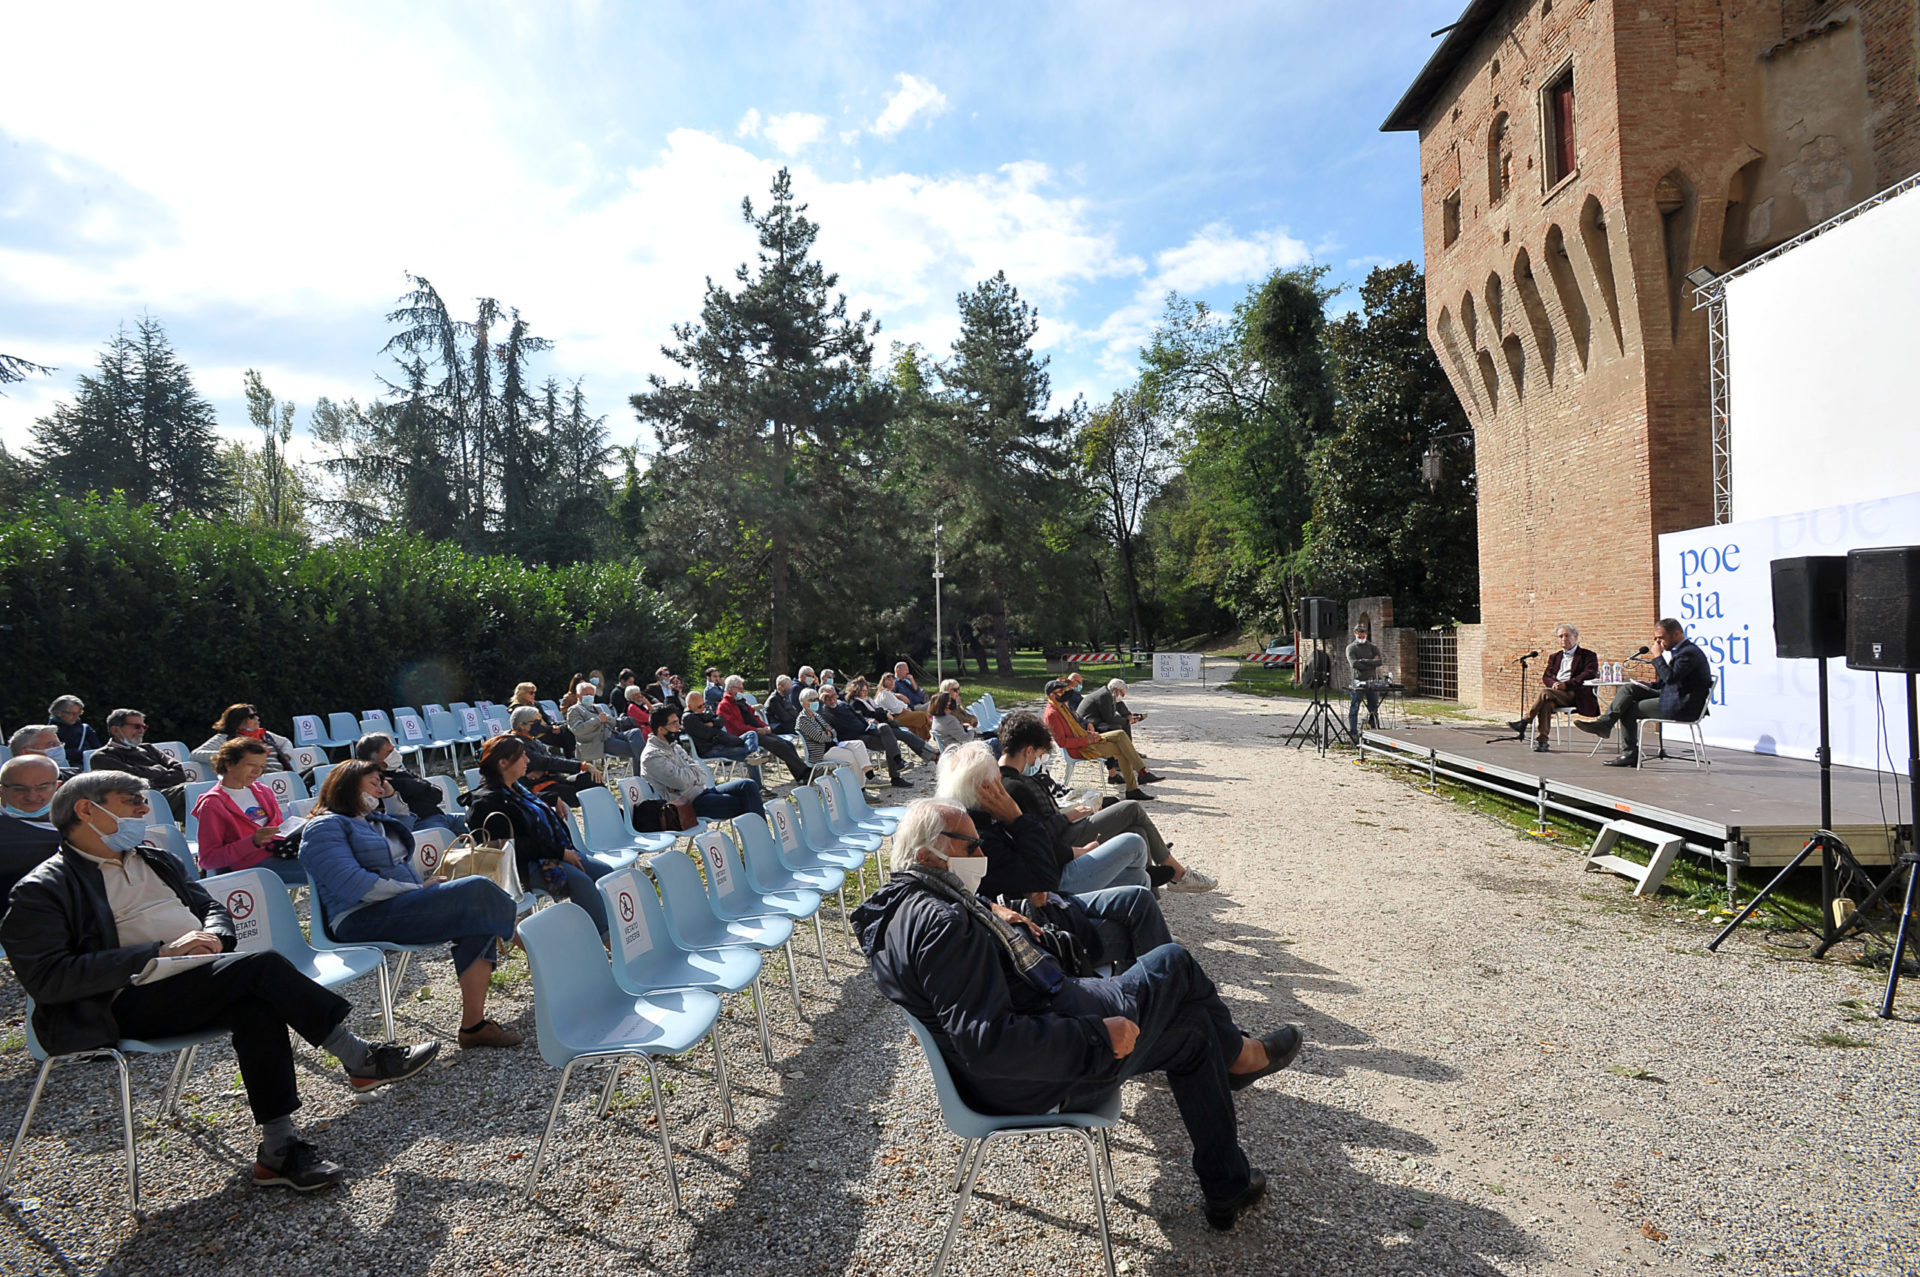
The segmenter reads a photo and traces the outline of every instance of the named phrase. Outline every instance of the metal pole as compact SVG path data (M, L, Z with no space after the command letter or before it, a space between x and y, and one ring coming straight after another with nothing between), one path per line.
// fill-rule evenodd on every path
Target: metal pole
M942 525L936 521L934 532L934 570L932 575L935 591L936 631L936 686L944 680L943 657L943 635L941 605L941 594L943 575L939 539Z

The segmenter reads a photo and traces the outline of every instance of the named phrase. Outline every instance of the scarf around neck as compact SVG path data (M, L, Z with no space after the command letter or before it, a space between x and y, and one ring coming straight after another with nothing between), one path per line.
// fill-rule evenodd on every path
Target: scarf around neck
M959 905L988 928L1006 952L1016 970L1031 987L1049 998L1057 994L1065 980L1064 972L1050 955L1036 945L1023 928L1017 928L999 918L979 896L967 890L958 877L948 871L917 863L909 866L905 872L913 877L930 893Z

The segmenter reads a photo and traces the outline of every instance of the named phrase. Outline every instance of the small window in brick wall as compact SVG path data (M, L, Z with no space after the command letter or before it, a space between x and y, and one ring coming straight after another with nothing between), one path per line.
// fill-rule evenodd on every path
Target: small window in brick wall
M1442 227L1443 247L1449 247L1457 240L1460 230L1460 193L1457 189L1443 199L1442 212Z
M1549 190L1572 173L1575 166L1575 115L1573 70L1571 65L1545 89L1542 99L1544 122L1543 133L1546 141L1547 185Z

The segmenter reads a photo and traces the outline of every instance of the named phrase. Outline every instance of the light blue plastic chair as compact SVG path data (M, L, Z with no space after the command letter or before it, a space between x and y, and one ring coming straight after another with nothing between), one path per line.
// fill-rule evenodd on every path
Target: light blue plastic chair
M789 869L832 867L847 873L859 873L864 867L866 856L862 851L836 847L817 851L807 845L801 834L798 816L789 800L782 798L765 803L767 822L772 832L778 859ZM859 882L860 887L864 886L863 877Z
M871 806L851 767L839 766L830 774L838 779L842 793L848 799L848 810L861 827L879 826L881 831L890 836L904 814L904 809L900 807L877 809Z
M703 950L684 949L673 943L654 884L638 866L613 871L598 881L615 941L612 950L614 978L627 992L642 996L663 990L702 989L719 995L751 989L763 1056L769 1068L774 1066L760 976L764 961L761 951L742 945Z
M327 776L338 764L328 762L320 764L313 769L312 776L312 792L317 795L321 789Z
M308 745L323 749L349 747L354 741L338 739L330 719L324 721L319 714L294 715L292 740L296 746Z
M234 924L237 952L274 950L318 984L333 989L378 972L382 1015L387 1041L395 1040L391 991L386 976L385 954L376 946L365 944L325 949L314 948L302 930L284 881L266 870L249 869L215 875L202 880L201 886L226 909Z
M676 850L655 855L647 866L658 884L669 937L682 949L704 951L743 945L765 953L779 948L785 956L790 992L797 1017L805 1019L796 974L796 963L790 946L795 924L791 918L773 916L727 919L715 911L693 859Z
M812 785L794 786L788 795L800 820L801 838L817 853L835 849L858 852L862 857L860 885L864 888L864 867L866 856L878 857L883 840L878 834L854 833L845 836L834 833L819 789Z
M455 703L451 708L456 722L457 730L456 743L476 747L486 739L486 730L480 711L469 705ZM478 748L473 751L478 754Z
M432 952L446 948L444 942L428 944L406 944L377 940L365 940L348 943L339 942L331 936L325 910L318 891L311 891L309 895L310 915L309 941L313 949L324 953L371 948L384 956L379 969L381 997L388 1041L395 1040L391 1016L394 994L402 985L405 973L414 955ZM385 955L396 955L396 960L390 969L386 963Z
M988 1146L994 1138L1011 1135L1068 1134L1081 1140L1086 1149L1107 1276L1116 1277L1100 1167L1105 1162L1107 1191L1117 1191L1106 1133L1120 1117L1120 1088L1113 1089L1092 1111L1030 1115L990 1115L975 1110L964 1101L930 1031L912 1015L902 1012L927 1059L946 1126L964 1142L953 1185L959 1194L932 1276L941 1277L960 1230L977 1177L984 1166Z
M845 794L845 783L837 769L816 780L811 787L818 790L822 801L828 829L836 838L842 840L878 838L883 840L891 836L892 828L879 821L863 822L854 814Z
M818 918L823 896L811 889L790 888L767 892L755 891L748 878L736 841L724 831L711 829L693 841L707 872L708 895L716 914L733 920L769 916L789 917L797 927L801 921L813 918L822 971L828 971L824 950L824 938Z
M298 773L290 771L263 773L257 782L269 788L283 811L289 810L292 803L312 797Z
M812 893L823 898L829 892L837 894L843 923L851 940L851 931L844 891L846 871L832 865L793 869L782 862L772 834L765 820L748 813L734 820L734 829L745 863L748 885L764 898L794 893ZM831 972L826 962L818 908L812 913L824 976L831 980Z
M601 862L617 869L631 865L640 853L668 850L674 844L675 836L669 833L640 834L632 830L630 820L623 812L611 791L601 787L589 787L578 794L576 807L582 822L581 849Z
M483 783L481 774L477 768L468 768L463 770L463 778L469 794L476 792Z
M212 779L211 767L194 759L185 743L180 741L154 742L155 748L182 766L192 781L207 781Z
M555 700L538 700L538 705L551 723L556 724L564 724L564 715Z
M175 824L165 799L150 789L145 796L150 808L147 841L165 850L181 863L189 879L197 879L199 875L197 863L189 844L179 825Z
M189 1056L196 1047L228 1037L231 1030L219 1029L152 1040L122 1039L112 1047L51 1056L38 1039L33 1024L34 1002L29 996L25 1008L26 1043L30 1057L41 1063L20 1125L0 1178L0 1197L8 1192L22 1147L53 1065L62 1060L112 1058L118 1070L129 1210L137 1214L140 1210L139 1164L136 1144L128 1056L180 1053L163 1096L160 1117L171 1117L186 1077Z
M660 992L640 997L623 990L615 979L597 930L584 910L566 901L529 917L519 928L532 976L539 1050L544 1060L562 1071L540 1144L528 1174L524 1196L530 1201L573 1069L583 1061L609 1061L612 1066L597 1109L601 1116L608 1110L626 1057L639 1056L647 1067L671 1198L676 1212L682 1207L667 1118L654 1057L680 1055L714 1032L721 1002L714 993L698 990ZM715 1070L725 1126L734 1125L724 1061L715 1034Z
M438 707L429 707L426 711L426 739L423 748L445 752L450 770L458 766L459 731L453 715Z
M329 743L342 748L350 748L362 734L358 716L343 711L328 713L328 733L334 739Z
M370 709L362 712L360 719L364 736L367 722L371 722L377 725L374 729L392 735L396 735L393 722L385 709Z
M618 778L619 787L628 818L628 828L631 828L632 813L641 803L663 800L659 790L642 776L630 775ZM669 839L669 847L684 839L692 847L692 840L711 827L714 823L696 815L693 825L686 829L657 835ZM649 834L636 834L636 838L651 838L656 836Z
M185 837L196 859L198 852L198 821L195 812L196 805L201 796L216 786L216 781L189 781L183 788L183 803L186 814L185 821Z

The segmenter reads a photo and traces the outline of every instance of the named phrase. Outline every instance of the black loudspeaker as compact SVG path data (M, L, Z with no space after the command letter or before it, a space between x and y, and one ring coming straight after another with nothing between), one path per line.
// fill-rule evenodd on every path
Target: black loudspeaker
M1846 629L1847 637L1846 660L1849 668L1904 673L1920 672L1920 545L1853 550L1848 553Z
M1313 596L1302 598L1300 606L1300 628L1305 638L1317 640L1333 639L1337 634L1337 625L1335 619L1335 602L1330 598Z
M1781 658L1816 659L1846 655L1847 557L1836 555L1773 560L1771 567L1774 628L1777 656Z

